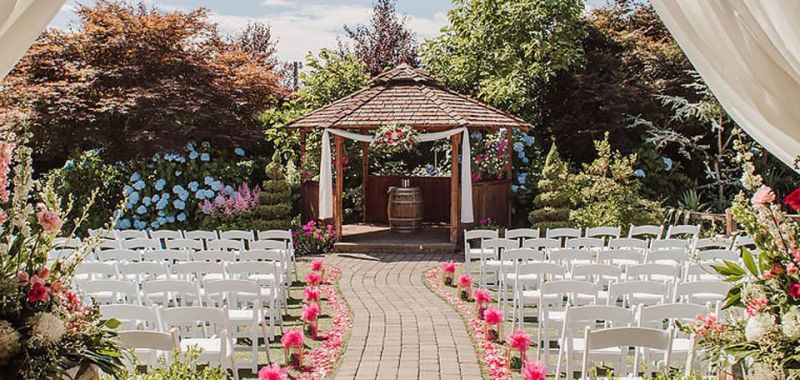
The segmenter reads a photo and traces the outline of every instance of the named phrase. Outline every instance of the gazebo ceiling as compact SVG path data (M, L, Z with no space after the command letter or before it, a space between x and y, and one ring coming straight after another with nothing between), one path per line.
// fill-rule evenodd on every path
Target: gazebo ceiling
M488 129L501 128L530 128L531 126L519 118L471 98L446 89L439 81L422 71L406 64L402 64L373 78L368 87L320 108L290 123L288 127L301 128L369 129L392 123L407 125L417 129L441 129L461 127Z

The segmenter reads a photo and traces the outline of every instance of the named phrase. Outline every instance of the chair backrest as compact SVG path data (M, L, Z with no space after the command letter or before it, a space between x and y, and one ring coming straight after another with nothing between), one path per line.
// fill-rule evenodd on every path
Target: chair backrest
M163 328L159 310L155 307L151 307L131 304L112 304L110 305L100 305L99 309L103 319L115 319L121 322L122 329L129 330L152 330L161 331Z
M140 250L153 250L162 249L160 241L155 239L145 238L133 238L131 239L123 240L122 243L123 248L127 249Z
M208 250L216 250L237 251L241 252L245 249L245 245L244 241L238 240L227 239L221 238L223 239L213 240L207 241L206 245Z
M510 239L500 238L496 238L492 239L481 240L481 250L485 252L489 252L493 253L495 259L500 259L500 253L504 250L510 249L514 249L519 247L519 241ZM484 260L486 257L482 255L480 260Z
M676 263L680 265L684 263L689 260L689 252L685 249L679 248L677 249L668 249L652 250L647 253L645 257L645 262L652 263Z
M48 252L48 261L52 261L59 260L64 261L70 258L76 251L74 248L63 248L59 249L53 249Z
M641 280L650 281L654 280L665 281L677 281L680 277L681 267L675 264L651 263L643 263L645 264L628 265L625 271L627 280L630 281Z
M688 322L694 320L698 314L705 314L709 312L708 308L702 305L682 303L670 303L665 304L646 306L640 306L637 314L639 327L665 328L674 327L674 322Z
M540 234L540 230L538 228L534 229L530 228L519 228L515 229L510 229L505 231L504 237L508 239L532 239L539 238Z
M536 238L534 239L525 239L522 243L522 248L529 248L539 250L545 250L561 248L561 242L559 239L545 238Z
M644 259L645 256L643 252L629 249L610 249L606 250L602 250L597 253L597 260L599 263L619 265L633 265L641 263Z
M183 239L183 235L182 231L176 230L156 230L154 231L150 231L149 234L152 239L157 239L163 241L175 239Z
M166 239L165 244L166 248L172 250L195 251L199 251L204 249L204 242L201 240L178 238L175 239L167 240Z
M600 227L588 227L586 228L584 236L588 238L598 237L601 238L619 238L621 233L621 227L602 226Z
M251 241L255 240L255 233L251 230L229 230L227 231L220 231L220 239L225 239L245 241Z
M258 240L250 243L250 250L285 250L289 248L289 242L284 240Z
M744 246L752 248L756 246L755 245L753 238L747 235L737 235L734 240L733 243L733 248L738 249Z
M218 308L216 307L190 306L166 308L162 313L165 326L169 328L175 327L180 328L196 328L201 324L210 324L213 329L209 330L204 328L200 329L206 338L217 334L223 330L230 331L229 316L227 307Z
M622 274L620 266L616 265L590 263L592 264L577 264L572 267L571 273L572 279L592 282L603 285L613 281L618 283L621 279Z
M110 230L99 228L101 229L95 229L89 228L88 231L89 236L94 237L99 237L108 240L113 240L117 239L117 235L116 235L114 230Z
M674 238L678 238L682 237L693 240L698 238L701 229L701 225L670 225L667 230L665 238L667 239Z
M260 296L260 288L255 282L246 280L232 280L209 281L204 287L209 304L211 306L221 307L226 304L229 309L245 308L251 305L257 309L264 303Z
M549 255L549 260L553 262L559 263L568 267L577 262L584 263L592 262L595 254L594 252L584 249L576 249L566 248L564 249L556 249L551 251Z
M567 271L566 266L551 262L533 262L531 263L522 263L517 268L517 273L521 275L527 274L538 275L543 280L548 280L554 278L560 278L564 277Z
M732 242L731 238L723 237L713 237L711 238L700 238L695 241L692 248L697 251L709 250L724 249L730 249Z
M711 280L709 281L680 282L676 284L674 295L676 302L697 303L697 298L701 298L705 301L711 300L716 301L723 300L733 285L728 282Z
M186 251L181 250L159 249L160 250L144 251L143 254L143 261L150 262L165 262L169 264L179 261L188 261L189 253Z
M565 330L572 330L573 333L580 333L583 326L595 326L598 321L603 321L607 327L614 326L628 326L634 322L634 310L632 309L615 306L603 305L596 305L574 306L570 305L565 309L564 324ZM581 327L581 329L576 329L576 327Z
M512 261L516 263L525 263L535 261L545 261L546 257L545 252L533 249L527 248L517 248L505 250L501 254L501 261Z
M75 272L76 278L92 280L97 279L108 279L116 277L117 273L117 266L112 263L88 262L82 262L76 267Z
M655 250L676 249L680 249L689 250L689 240L670 238L664 238L666 239L655 240L651 242L650 250L652 251Z
M109 239L101 238L94 247L96 252L104 251L105 250L122 249L121 240Z
M123 347L130 349L139 349L156 350L168 352L176 352L180 351L178 330L171 330L170 332L154 331L130 330L123 330L116 333Z
M186 306L191 305L190 302L194 300L200 300L200 290L196 282L187 280L167 279L165 280L152 280L143 282L142 286L143 300L148 304L154 303L162 306L166 306L173 304L176 306Z
M114 230L116 238L120 240L139 239L147 239L148 237L147 232L143 230L133 230L130 229L126 230Z
M236 254L230 251L216 250L205 250L196 252L190 255L191 260L198 261L223 262L234 262L236 259Z
M97 255L100 261L104 262L107 261L136 262L141 261L141 254L135 250L125 249L113 249L109 250L105 250L97 252Z
M136 262L132 263L126 263L118 264L119 271L123 278L132 278L136 283L140 283L144 281L160 278L169 278L170 274L169 268L164 263L158 262Z
M184 237L187 239L204 241L209 240L215 240L219 238L217 231L201 230L190 230L184 232Z
M80 247L82 244L81 239L77 238L55 237L52 242L52 248L62 249L69 248L74 249Z
M248 250L241 252L240 256L240 260L245 261L266 261L285 262L285 254L283 250L271 249L255 249L253 250Z
M647 239L659 239L662 237L664 230L664 226L662 225L659 226L655 225L641 225L637 226L631 226L629 230L628 237L630 238L643 237Z
M290 230L267 230L265 231L258 231L257 236L258 240L275 240L292 241L293 239L292 234Z
M84 283L80 286L80 290L84 293L90 296L95 297L98 302L109 303L142 304L139 297L139 292L135 284L129 281L113 280L91 280ZM110 298L106 299L98 298L106 293L110 293Z
M258 283L267 285L276 286L283 283L282 270L280 263L272 261L241 261L230 263L226 266L226 271L232 279L248 279L252 275L271 275L273 280L259 280Z
M548 281L541 284L540 293L540 308L547 308L547 305L564 305L563 300L566 298L569 304L578 305L581 303L595 303L599 288L597 284L585 281L569 280L557 280L553 281ZM557 295L555 303L549 301L547 295Z
M223 263L217 262L195 261L190 261L188 262L179 262L174 264L173 269L178 276L186 280L194 280L203 281L206 274L219 274L224 276L225 270Z
M585 348L583 354L581 379L589 379L590 356L599 349L614 347L622 347L622 353L628 353L627 347L636 347L632 374L638 374L641 349L649 349L662 350L664 353L663 361L664 365L668 366L670 362L672 349L673 333L673 329L663 330L639 327L624 327L593 330L589 325L585 329Z
M603 239L599 238L573 238L571 239L567 239L564 244L564 248L596 248L603 247L605 244Z
M608 305L616 305L621 297L623 306L632 307L639 304L644 304L648 305L665 303L669 297L670 288L669 283L658 281L627 281L609 284Z
M581 236L581 230L578 228L554 228L550 229L547 229L545 236L547 238L551 238L558 239L562 240L566 238L577 238Z
M608 244L609 249L635 249L644 251L649 248L650 242L646 240L642 239L634 238L620 238L616 239L611 239Z
M739 253L733 250L725 249L710 249L696 252L696 259L701 262L706 261L721 261L726 260L736 262L740 259Z
M497 230L481 229L477 229L473 230L464 230L464 237L465 241L480 239L495 239L499 237L499 234Z

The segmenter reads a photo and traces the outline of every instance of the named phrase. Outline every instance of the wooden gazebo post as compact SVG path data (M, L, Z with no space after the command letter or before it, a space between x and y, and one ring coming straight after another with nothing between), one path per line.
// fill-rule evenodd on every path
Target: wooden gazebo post
M450 212L450 243L456 243L460 226L460 221L459 214L460 206L459 165L458 161L459 153L459 146L461 142L462 134L458 133L451 136L451 171Z

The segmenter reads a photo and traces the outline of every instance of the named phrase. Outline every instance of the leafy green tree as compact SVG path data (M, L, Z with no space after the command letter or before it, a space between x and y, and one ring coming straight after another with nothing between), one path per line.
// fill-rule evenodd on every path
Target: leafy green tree
M571 225L569 221L570 205L570 201L569 194L566 190L568 170L566 163L561 160L555 143L553 143L545 161L542 171L541 178L538 182L537 186L539 192L533 200L534 210L529 213L529 220L533 227L542 229L553 228L567 227Z
M581 39L585 32L581 22L584 5L583 0L454 0L454 9L449 12L449 25L445 26L439 36L422 44L421 53L423 64L431 73L443 79L446 84L454 90L473 95L484 101L521 116L535 123L544 111L539 106L550 82L557 74L583 62Z
M575 224L582 227L605 226L620 226L624 227L634 224L657 224L663 221L663 211L657 203L644 199L640 194L641 184L634 174L634 168L637 158L635 154L625 155L618 151L612 152L607 132L602 140L595 141L595 146L598 156L593 162L584 165L583 169L577 174L570 176L568 183L572 199L573 209L570 213L570 220Z
M398 15L395 8L396 0L376 0L373 5L373 12L369 25L344 26L345 32L351 41L354 56L364 63L369 74L375 76L402 63L406 63L416 67L418 63L417 44L414 38L413 32L406 27L407 17ZM341 55L348 55L351 47L340 44Z

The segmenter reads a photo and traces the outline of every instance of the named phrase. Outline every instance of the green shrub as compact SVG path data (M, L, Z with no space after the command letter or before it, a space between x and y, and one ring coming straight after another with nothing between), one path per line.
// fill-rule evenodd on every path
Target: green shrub
M538 192L533 201L534 209L529 215L529 220L533 227L543 229L552 228L567 227L571 225L569 218L569 208L570 200L569 195L566 191L566 182L568 173L567 166L561 159L558 153L556 145L553 144L548 154L543 167L541 177L537 184Z
M146 373L128 373L126 378L134 380L188 380L192 379L215 380L222 380L226 378L226 371L218 366L206 366L202 368L198 368L196 362L202 350L195 346L191 346L186 353L175 352L171 354L171 360L168 365L163 357L158 359L162 366L149 367Z
M122 193L123 173L119 168L103 162L97 149L83 152L75 152L66 162L63 167L49 171L45 176L47 181L52 182L54 188L62 202L61 209L70 209L69 214L65 216L63 231L70 232L75 228L74 221L83 211L91 193L96 190L94 202L86 213L87 217L78 233L83 235L89 227L96 228L104 225L110 221L113 213L121 204L123 197ZM72 208L68 207L68 202L72 202Z
M644 199L640 194L641 184L634 174L634 168L637 158L635 154L624 156L618 151L612 152L606 132L604 139L595 141L595 146L598 156L592 163L586 164L580 172L570 177L568 183L570 187L572 203L574 208L570 213L570 219L574 224L585 227L600 226L623 226L643 224L657 224L663 222L663 210L658 203Z

